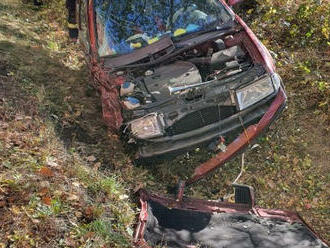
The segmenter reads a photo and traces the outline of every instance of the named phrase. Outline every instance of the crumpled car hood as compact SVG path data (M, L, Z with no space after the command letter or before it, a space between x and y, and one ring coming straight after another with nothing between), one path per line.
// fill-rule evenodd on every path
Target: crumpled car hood
M241 189L235 192L236 203L220 202L186 198L179 200L173 198L151 193L140 189L141 212L138 226L135 238L135 246L140 248L145 247L164 247L187 248L207 247L210 248L223 248L227 247L234 248L282 248L286 247L295 248L324 248L328 247L302 219L297 213L288 211L264 209L254 206L253 199L253 193L249 195L247 188L238 186Z

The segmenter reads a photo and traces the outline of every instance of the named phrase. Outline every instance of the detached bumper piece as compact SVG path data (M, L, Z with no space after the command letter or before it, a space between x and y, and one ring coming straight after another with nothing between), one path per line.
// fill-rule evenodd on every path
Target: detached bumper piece
M240 201L235 203L208 201L185 198L179 202L176 199L149 193L143 190L140 191L141 210L140 219L135 238L135 247L140 248L162 247L162 246L174 248L195 248L199 247L210 248L222 248L226 247L235 248L323 248L328 247L304 222L296 213L287 211L262 209L254 206L254 196L251 188L243 185L235 185L235 199Z

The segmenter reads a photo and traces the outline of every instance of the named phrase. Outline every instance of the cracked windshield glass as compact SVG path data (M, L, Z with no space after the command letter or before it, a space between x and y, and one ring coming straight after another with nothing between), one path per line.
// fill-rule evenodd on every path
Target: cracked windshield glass
M166 35L173 37L179 37L188 34L205 30L214 29L231 20L231 16L218 0L134 0L124 1L102 0L97 0L95 6L97 17L98 43L99 47L98 51L100 56L119 55L126 54L140 48L144 47L157 41Z

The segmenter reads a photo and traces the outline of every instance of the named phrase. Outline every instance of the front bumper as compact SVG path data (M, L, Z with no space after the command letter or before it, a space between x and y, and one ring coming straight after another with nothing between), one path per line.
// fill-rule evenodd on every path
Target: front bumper
M283 88L281 86L277 93L261 101L253 106L226 119L221 121L192 131L177 135L158 138L139 147L138 154L138 158L152 158L160 156L174 154L189 150L194 147L204 144L207 144L211 141L222 136L229 136L242 130L242 121L245 129L254 124L259 122L267 116L272 115L274 118L267 119L265 128L273 122L278 114L282 111L286 103L286 96ZM259 134L264 130L261 130L257 133Z

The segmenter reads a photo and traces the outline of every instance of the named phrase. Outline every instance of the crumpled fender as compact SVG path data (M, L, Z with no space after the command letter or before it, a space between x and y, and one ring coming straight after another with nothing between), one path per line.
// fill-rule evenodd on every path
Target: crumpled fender
M244 148L249 145L252 140L256 138L259 134L267 128L271 122L275 119L277 114L285 104L286 100L286 96L284 91L281 86L275 99L268 110L257 124L249 126L238 138L228 145L225 152L221 152L195 169L193 176L186 182L186 185L189 185L197 181L212 171L221 166L235 155Z

